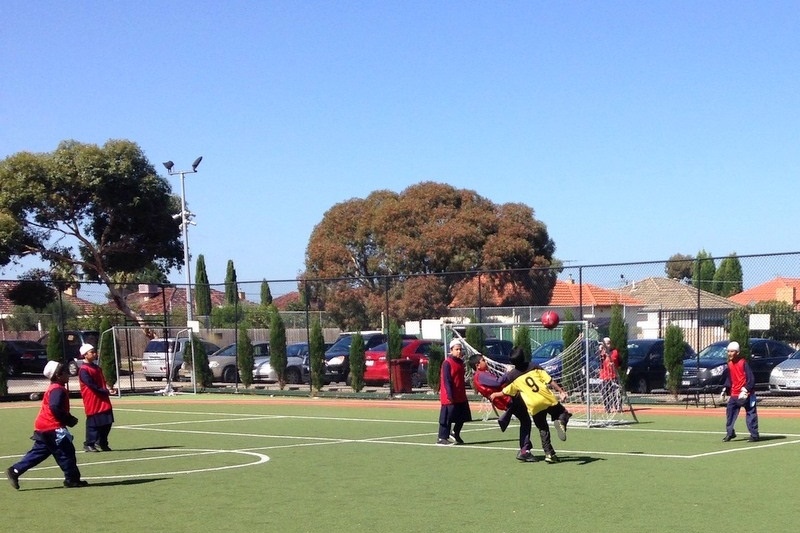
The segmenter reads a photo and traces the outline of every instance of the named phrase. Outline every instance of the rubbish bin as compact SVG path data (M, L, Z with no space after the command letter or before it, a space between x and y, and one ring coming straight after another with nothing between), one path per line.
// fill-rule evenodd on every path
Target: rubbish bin
M393 393L412 393L412 383L413 361L409 359L396 359L394 360L390 360L390 376Z

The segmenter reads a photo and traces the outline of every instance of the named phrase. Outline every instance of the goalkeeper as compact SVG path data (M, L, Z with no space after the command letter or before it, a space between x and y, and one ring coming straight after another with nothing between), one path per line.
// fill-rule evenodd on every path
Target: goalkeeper
M507 375L514 380L500 391L491 394L492 399L498 398L502 396L518 396L523 400L534 423L539 431L546 462L551 463L560 462L552 445L547 415L550 414L560 440L566 440L566 426L571 415L551 390L551 386L559 393L561 399L566 399L568 393L543 369L535 365L529 369L529 365L525 358L523 350L518 347L511 352L511 361L515 368Z
M758 417L756 405L756 398L754 393L755 381L754 375L748 363L741 355L739 343L734 341L728 344L727 349L728 362L723 372L724 384L722 391L722 396L727 390L731 393L726 406L726 435L722 441L727 442L736 437L734 426L742 407L744 407L746 415L745 422L750 435L748 442L757 442L759 438Z

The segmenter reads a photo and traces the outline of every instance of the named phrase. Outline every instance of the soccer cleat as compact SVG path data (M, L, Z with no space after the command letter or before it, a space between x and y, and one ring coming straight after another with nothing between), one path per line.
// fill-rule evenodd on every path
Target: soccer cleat
M556 433L558 437L561 441L566 441L567 436L566 435L566 427L561 419L555 419L553 423Z
M545 462L551 464L560 462L560 460L554 452L553 454L549 454L545 455Z
M758 442L760 439L760 437L758 436L750 436L747 441L750 442Z
M107 445L95 445L95 449L96 451L109 452L113 450Z
M517 457L516 455L517 460L524 462L536 462L536 458L531 454L531 452L526 450L525 452L522 451L518 452Z
M736 438L736 436L735 432L725 436L722 440L724 442L728 442L735 438Z
M15 490L19 490L20 486L18 481L19 475L13 467L9 467L6 471L6 475L8 480L11 485Z
M78 480L76 481L64 481L63 485L67 488L79 488L88 486L89 484L87 481L83 480Z
M84 452L97 452L100 451L93 446L90 446L86 445L88 446L84 446Z
M436 444L440 446L449 446L453 444L452 442L447 439L440 439L442 438L438 439Z
M453 435L455 442L456 445L461 445L465 444L465 441L459 436L461 435Z

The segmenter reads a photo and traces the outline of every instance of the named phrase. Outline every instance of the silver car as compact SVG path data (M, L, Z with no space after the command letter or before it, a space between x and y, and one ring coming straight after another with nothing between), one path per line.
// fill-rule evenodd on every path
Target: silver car
M309 370L308 355L308 343L295 343L287 345L286 350L287 362L285 374L285 381L289 384L295 384L308 383L310 374ZM270 356L256 358L254 364L253 379L273 383L278 381L277 375L270 363Z
M769 390L774 393L800 393L800 349L789 356L789 358L774 367L770 374L769 383Z
M208 356L209 366L212 372L214 381L221 381L229 383L240 381L238 373L237 352L237 344L233 343ZM257 358L269 356L269 342L265 341L253 342L254 356Z

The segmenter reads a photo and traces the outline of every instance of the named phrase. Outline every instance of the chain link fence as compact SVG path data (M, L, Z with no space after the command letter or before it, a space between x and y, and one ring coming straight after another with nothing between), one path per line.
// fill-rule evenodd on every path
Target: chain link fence
M800 252L736 256L739 272L719 272L729 266L726 256L673 262L657 261L595 265L567 265L559 269L524 269L326 279L268 280L186 287L180 284L137 284L117 287L117 294L133 312L122 314L108 287L98 283L59 284L21 280L0 280L0 340L21 339L40 341L53 327L62 332L98 330L104 317L125 332L117 338L121 388L132 391L143 389L137 375L148 336L168 336L185 327L190 313L199 337L222 347L235 341L237 327L246 326L252 341L269 340L269 316L265 303L276 304L286 328L287 343L307 342L311 326L316 320L322 325L326 342L333 342L340 331L386 330L389 319L426 336L425 321L467 321L502 324L537 321L546 309L555 310L563 317L588 321L602 334L608 330L613 305L621 305L630 338L662 338L668 324L679 325L685 339L697 352L712 342L727 339L731 318L738 313L751 324L751 336L777 339L797 347L800 341ZM23 393L43 390L38 376L32 374L13 377L10 389ZM206 310L199 308L203 301L208 301Z

